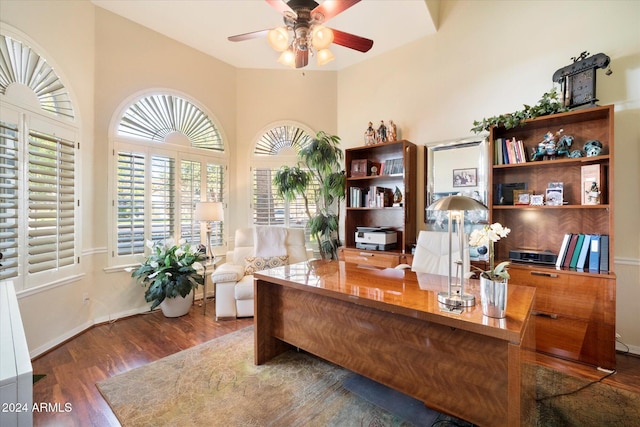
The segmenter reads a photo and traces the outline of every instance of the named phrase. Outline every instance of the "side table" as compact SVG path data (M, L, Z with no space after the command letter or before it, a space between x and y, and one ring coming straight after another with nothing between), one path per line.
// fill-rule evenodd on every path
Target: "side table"
M214 258L213 260L208 260L202 263L204 271L203 294L202 299L203 315L206 315L207 290L208 274L208 270L211 269L211 273L215 270L215 266L218 260L218 259Z

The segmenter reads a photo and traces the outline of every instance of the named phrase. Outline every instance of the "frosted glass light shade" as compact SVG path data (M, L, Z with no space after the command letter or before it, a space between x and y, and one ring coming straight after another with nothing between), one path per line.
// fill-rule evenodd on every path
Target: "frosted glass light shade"
M269 30L267 38L268 42L273 49L279 52L283 52L288 48L289 44L289 36L285 27L280 27Z
M335 57L332 52L328 49L323 49L319 51L318 50L317 59L317 64L320 66L324 65L335 59Z
M278 62L284 65L291 67L295 67L295 55L292 49L287 49L281 54L278 60Z
M313 47L318 50L322 50L328 48L334 39L334 35L331 29L327 28L323 26L316 26L313 30L312 43Z

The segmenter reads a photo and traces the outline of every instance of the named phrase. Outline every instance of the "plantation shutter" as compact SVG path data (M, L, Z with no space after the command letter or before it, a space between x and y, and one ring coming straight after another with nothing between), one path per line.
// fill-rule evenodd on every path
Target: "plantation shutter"
M175 160L171 158L162 156L153 156L151 162L151 206L152 211L151 218L151 235L153 241L166 240L174 235L175 223Z
M28 200L29 213L28 218L28 273L36 273L74 264L75 260L74 240L75 236L74 218L75 208L75 190L74 186L75 166L75 142L30 130L28 146L28 187L29 191Z
M195 203L202 200L201 197L202 190L201 186L202 170L202 165L199 161L183 160L181 162L180 191L180 211L181 237L193 245L200 244L200 228L198 223L193 219L195 207Z
M19 183L18 176L18 128L16 124L0 122L0 251L3 255L0 271L0 280L17 277L18 273L18 188Z
M285 225L285 220L286 206L283 198L278 195L277 189L273 183L273 178L278 169L256 167L258 168L254 168L253 179L253 202L254 224L261 225Z
M225 168L223 165L217 164L207 163L206 184L207 189L206 196L201 199L201 201L215 201L224 202L226 199L224 192L224 184ZM212 241L210 243L212 247L220 246L224 246L224 221L211 223L211 237Z
M145 158L143 154L130 152L119 152L117 162L117 255L124 255L143 254L145 240L144 231L145 187Z

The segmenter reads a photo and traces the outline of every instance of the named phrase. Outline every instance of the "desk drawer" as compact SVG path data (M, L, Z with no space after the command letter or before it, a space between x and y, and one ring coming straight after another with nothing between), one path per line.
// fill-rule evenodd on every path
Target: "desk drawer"
M392 268L402 263L406 263L406 256L402 254L396 254L385 252L380 252L363 250L348 248L342 248L340 252L341 260L346 262L373 266L383 268Z

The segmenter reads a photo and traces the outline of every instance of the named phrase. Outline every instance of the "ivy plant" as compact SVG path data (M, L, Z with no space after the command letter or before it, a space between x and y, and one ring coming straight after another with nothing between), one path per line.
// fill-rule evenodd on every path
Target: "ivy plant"
M544 94L535 106L531 106L524 104L524 109L508 114L484 118L480 121L474 121L471 131L477 134L488 130L493 126L504 126L507 130L518 126L523 125L523 121L542 116L569 111L558 98L559 96L555 87L552 90Z

